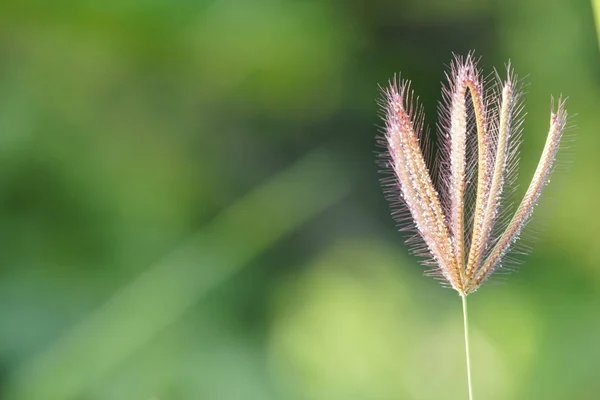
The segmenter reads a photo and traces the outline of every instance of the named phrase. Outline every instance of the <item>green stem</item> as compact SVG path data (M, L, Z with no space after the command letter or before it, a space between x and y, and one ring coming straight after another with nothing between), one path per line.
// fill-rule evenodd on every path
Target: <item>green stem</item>
M470 357L469 346L468 323L467 302L467 295L461 295L462 299L462 303L464 326L464 334L465 342L466 358L467 372L468 386L469 400L473 400L472 388L471 373Z
M591 0L596 28L597 32L599 45L600 45L600 0Z

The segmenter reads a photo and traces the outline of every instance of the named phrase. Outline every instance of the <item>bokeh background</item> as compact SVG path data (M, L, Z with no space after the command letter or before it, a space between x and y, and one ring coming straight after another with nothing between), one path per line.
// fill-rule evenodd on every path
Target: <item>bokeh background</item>
M311 400L466 399L466 387L460 297L423 275L422 267L408 254L381 192L375 163L378 84L384 84L396 71L411 79L425 106L428 124L434 127L440 82L452 54L476 50L487 73L509 60L527 83L527 110L517 200L534 170L547 132L551 94L567 96L575 140L561 160L569 171L558 171L535 216L546 225L526 262L502 284L487 284L469 299L475 398L480 399L600 399L600 62L592 6L587 0L494 1L466 0L210 0L188 1L145 0L66 1L9 0L0 2L0 398L12 400Z

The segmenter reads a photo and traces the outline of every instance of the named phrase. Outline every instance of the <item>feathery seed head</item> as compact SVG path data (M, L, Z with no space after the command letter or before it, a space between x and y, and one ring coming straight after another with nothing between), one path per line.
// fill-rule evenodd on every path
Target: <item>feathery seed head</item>
M443 92L438 125L441 142L436 162L440 164L433 175L425 160L428 138L423 135L424 119L422 109L410 88L410 81L394 79L383 91L382 108L385 125L381 143L386 149L381 155L384 167L393 173L381 181L393 206L401 206L392 214L408 230L415 232L407 241L416 254L425 257L424 264L431 267L430 273L440 278L464 296L476 291L501 263L502 259L516 240L530 217L544 187L548 181L567 119L564 99L559 99L555 110L553 100L548 137L533 178L520 204L512 217L503 215L506 211L502 204L507 187L514 182L522 120L519 84L508 63L506 80L496 79L496 85L486 86L471 53L463 58L455 55ZM501 220L509 220L508 224L503 227Z

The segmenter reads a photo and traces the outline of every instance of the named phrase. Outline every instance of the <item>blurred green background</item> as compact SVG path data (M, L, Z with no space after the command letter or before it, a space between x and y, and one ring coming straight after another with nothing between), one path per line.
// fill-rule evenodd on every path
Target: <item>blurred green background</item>
M600 111L600 60L591 4L587 0L501 1L459 0L215 0L181 1L153 0L60 1L10 0L0 2L0 398L12 400L310 400L465 399L467 395L459 296L422 275L422 267L408 254L379 187L375 150L378 86L399 71L410 78L425 107L428 125L434 127L440 82L452 54L476 50L487 73L510 59L520 76L527 76L527 111L519 181L522 194L535 167L547 132L551 95L567 94L576 138L561 161L569 170L555 175L535 218L547 225L524 264L501 285L487 284L469 299L475 398L480 399L600 399Z

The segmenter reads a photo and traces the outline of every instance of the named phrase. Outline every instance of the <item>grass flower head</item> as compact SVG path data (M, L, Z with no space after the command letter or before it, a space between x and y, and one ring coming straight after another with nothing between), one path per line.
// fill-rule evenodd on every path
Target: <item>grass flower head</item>
M471 53L465 57L455 57L448 73L439 110L438 133L440 140L438 155L431 166L427 164L428 141L424 127L424 114L410 87L410 81L394 79L384 90L381 104L385 125L382 143L386 150L381 154L385 167L392 172L390 179L384 180L384 185L394 208L393 215L405 228L415 233L407 240L415 253L424 257L433 274L440 277L463 297L477 290L488 277L502 264L503 258L517 239L530 217L544 187L548 182L567 118L564 100L559 99L555 107L553 100L548 134L542 154L530 184L516 211L507 215L508 210L503 201L514 184L523 117L520 86L509 64L507 68L507 77L503 80L497 75L487 85Z

